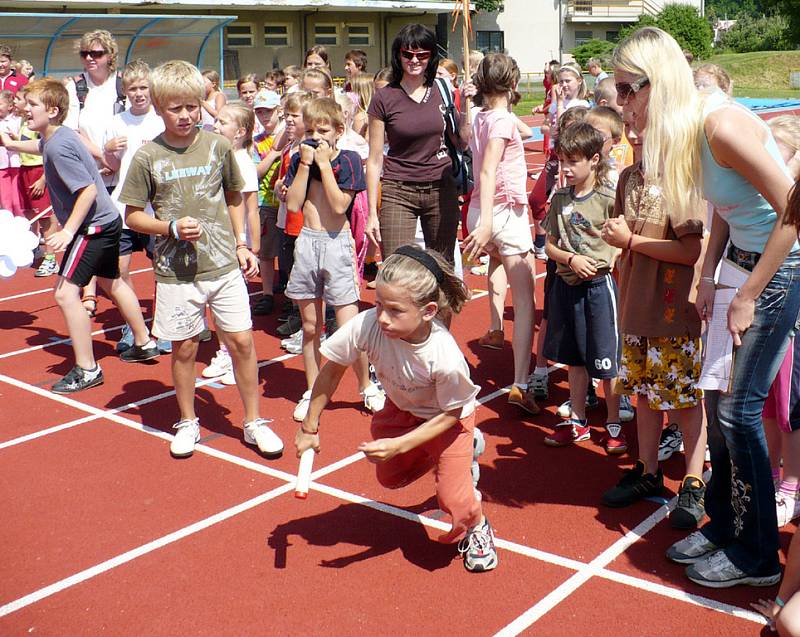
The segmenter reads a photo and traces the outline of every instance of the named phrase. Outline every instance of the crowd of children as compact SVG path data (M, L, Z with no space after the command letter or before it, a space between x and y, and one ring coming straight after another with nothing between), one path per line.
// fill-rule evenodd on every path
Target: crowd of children
M703 322L711 316L694 310L694 290L715 282L711 270L698 274L709 224L699 215L678 214L666 204L674 195L649 180L643 148L669 144L666 131L681 127L651 100L649 109L629 108L651 81L619 67L612 79L592 59L593 96L577 63L546 66L547 102L535 112L545 113L545 167L530 193L523 141L532 131L512 113L521 73L513 59L499 52L473 58L461 82L455 62L439 59L426 28L417 26L415 39L393 48L393 68L368 74L367 54L355 49L344 56L345 84L336 88L325 48L311 48L300 66L240 77L236 84L238 101L227 101L218 73L175 60L152 68L136 59L118 73L126 103L101 132L68 120L78 80L9 80L12 51L0 45L0 205L18 215L37 216L42 245L36 276L60 275L54 290L74 349L74 368L51 388L60 394L84 390L104 382L92 349L90 317L81 301L81 290L96 280L118 307L127 324L117 348L123 361L142 362L169 351L180 416L170 450L174 457L190 457L201 434L194 406L197 346L213 327L220 347L202 375L237 387L244 407L243 438L267 458L282 454L284 444L260 412L252 316L276 312L275 296L281 294L282 347L302 356L306 383L295 395L296 452L319 447L319 418L348 366L354 369L366 408L373 412L372 441L360 445L384 486L398 488L435 468L437 498L454 523L442 541L457 542L471 572L497 567L492 528L481 510L478 458L486 443L474 423L476 385L449 329L469 293L453 269L453 254L410 245L411 228L396 226L380 271L375 266L381 235L375 223L380 196L429 196L452 186L437 176L451 165L445 138L471 152L475 188L462 199L464 262L488 255L490 328L478 344L502 349L505 290L510 286L513 302L513 373L508 402L535 416L548 396L550 363L568 367L569 400L556 409L563 420L543 441L554 448L590 440L589 410L598 405L597 384L606 402L603 447L612 456L629 450L623 423L634 418L630 396L636 396L637 463L601 499L614 508L663 493L660 463L682 446L687 467L670 520L674 528L695 529L704 518L706 434L700 378ZM800 515L799 415L797 341L792 340L763 411L780 526ZM145 323L130 275L131 254L144 250L153 261L156 289L152 336ZM795 180L800 172L800 123L787 115L769 122L780 156ZM409 183L421 115L431 130L431 182ZM116 53L111 34L97 30L81 39L81 57L93 61L107 56L113 73ZM438 83L451 93L461 125L450 130L427 112ZM547 259L543 320L533 349L535 258ZM720 68L705 63L694 71L698 90L730 92L730 80ZM375 308L358 313L365 273L376 288ZM445 246L451 239L422 218L425 240ZM452 225L451 202L437 207L436 228ZM260 273L261 292L250 305L246 282ZM398 117L416 117L417 130L398 130ZM697 95L671 96L694 105Z

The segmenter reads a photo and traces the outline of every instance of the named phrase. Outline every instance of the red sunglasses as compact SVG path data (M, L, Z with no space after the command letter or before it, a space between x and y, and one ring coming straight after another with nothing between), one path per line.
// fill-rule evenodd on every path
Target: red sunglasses
M401 49L400 53L403 58L409 61L413 60L415 58L420 62L424 62L430 59L432 52L427 50L414 51L409 49Z

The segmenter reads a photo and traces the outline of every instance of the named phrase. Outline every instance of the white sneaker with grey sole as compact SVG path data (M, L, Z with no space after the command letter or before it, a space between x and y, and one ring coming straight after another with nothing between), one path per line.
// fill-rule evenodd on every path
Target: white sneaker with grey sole
M173 457L178 458L185 458L192 455L196 444L200 439L199 418L181 420L172 427L178 430L170 445L170 452Z

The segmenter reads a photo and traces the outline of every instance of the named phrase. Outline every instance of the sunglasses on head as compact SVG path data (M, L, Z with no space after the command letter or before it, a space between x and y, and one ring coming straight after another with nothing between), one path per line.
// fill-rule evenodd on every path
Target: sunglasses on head
M106 55L106 51L102 50L81 50L79 54L82 59L85 59L89 57L93 59L97 59L101 58Z
M615 85L618 95L622 100L626 100L637 93L646 86L649 85L649 78L643 77L631 83L616 83Z
M401 49L400 54L403 58L409 61L413 60L415 58L420 62L424 62L430 59L432 52L425 50L415 51L407 49Z

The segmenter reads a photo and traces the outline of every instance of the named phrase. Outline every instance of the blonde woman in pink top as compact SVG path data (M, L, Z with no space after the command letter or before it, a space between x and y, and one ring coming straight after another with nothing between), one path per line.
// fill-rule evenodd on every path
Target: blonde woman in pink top
M534 311L533 279L535 268L531 254L533 247L527 209L527 195L525 187L527 175L522 140L511 107L519 98L516 88L520 78L520 72L515 61L505 54L491 53L486 55L477 70L474 81L484 107L475 117L470 145L473 153L475 185L467 218L467 228L470 232L462 247L469 258L476 258L482 251L490 255L489 280L502 264L512 291L515 326L512 341L514 360L514 384L509 395L509 402L532 414L539 414L539 408L528 386ZM502 314L493 307L490 294L491 329L481 340L482 345L500 348L504 342Z

